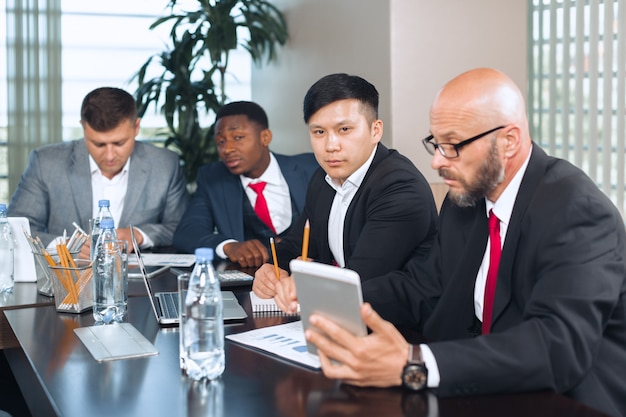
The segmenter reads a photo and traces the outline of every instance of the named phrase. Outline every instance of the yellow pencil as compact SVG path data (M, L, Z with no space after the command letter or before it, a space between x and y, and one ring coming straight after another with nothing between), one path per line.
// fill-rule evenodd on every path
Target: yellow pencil
M302 260L306 261L308 257L309 238L310 232L310 226L308 218L305 224L304 229L302 248Z
M279 281L280 279L279 267L278 264L277 257L274 240L273 237L270 237L270 244L272 255L274 266L276 277Z

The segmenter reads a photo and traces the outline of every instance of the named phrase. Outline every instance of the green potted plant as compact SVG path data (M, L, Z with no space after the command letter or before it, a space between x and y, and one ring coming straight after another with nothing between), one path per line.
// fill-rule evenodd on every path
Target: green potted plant
M183 11L176 0L170 0L167 6L171 14L160 18L151 25L150 30L167 22L172 24L169 36L171 43L168 49L149 58L135 75L138 85L136 95L139 118L152 104L164 114L167 126L165 146L172 148L180 154L187 182L193 185L199 167L208 162L217 160L217 152L213 140L213 126L200 126L200 112L215 113L228 99L223 83L228 69L230 52L241 45L248 51L253 62L258 65L267 57L268 64L276 58L276 46L286 44L288 34L286 22L281 12L267 0L197 0L198 9L190 11ZM146 72L155 65L160 67L161 75L146 80ZM248 35L242 39L238 33L238 28L244 28Z

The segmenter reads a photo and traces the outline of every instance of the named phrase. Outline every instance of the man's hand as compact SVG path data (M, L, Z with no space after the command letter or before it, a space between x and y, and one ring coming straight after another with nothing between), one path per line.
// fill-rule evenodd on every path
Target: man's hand
M255 276L252 288L253 292L258 296L265 299L274 297L276 294L276 288L279 283L275 270L274 265L268 264L264 264L255 272ZM286 279L288 275L286 271L279 268L280 280Z
M261 265L269 259L269 255L265 246L257 239L241 242L234 242L226 244L223 248L224 252L230 261L239 264L243 267L257 267Z
M123 240L127 241L129 253L133 252L134 248L132 243L132 239L130 231L130 228L117 228L117 235L119 240ZM143 236L140 232L136 231L134 234L139 247L143 242Z
M85 242L81 248L79 255L79 259L90 259L91 238L91 235Z
M316 327L320 332L310 328L305 331L306 338L317 347L323 372L328 378L340 379L349 384L361 386L373 386L384 387L401 385L401 372L408 359L409 345L398 331L391 323L384 320L374 311L369 303L364 303L361 309L361 315L366 325L371 329L372 333L364 337L357 337L335 323L319 315L313 314L310 318L310 323ZM331 358L340 363L331 362Z
M289 314L293 314L297 313L298 304L296 292L295 282L291 276L281 277L281 281L277 283L276 288L276 295L273 297L278 307L283 311Z

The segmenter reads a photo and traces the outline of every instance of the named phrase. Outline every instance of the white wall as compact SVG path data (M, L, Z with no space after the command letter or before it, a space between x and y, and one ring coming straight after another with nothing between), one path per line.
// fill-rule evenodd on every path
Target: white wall
M279 51L279 61L270 66L264 65L261 69L253 67L252 76L252 99L262 105L268 113L270 127L274 135L272 149L277 152L289 154L311 150L307 128L303 121L302 104L305 93L315 81L327 74L342 72L361 76L376 86L381 97L379 108L380 117L384 120L389 120L391 107L390 42L389 1L374 0L276 0L272 2L281 9L287 18L290 36L288 44ZM385 143L390 144L390 128L385 127Z
M439 182L438 174L430 168L430 156L419 141L429 134L429 111L431 103L439 89L451 78L469 69L477 67L494 67L508 74L525 93L526 87L526 66L527 25L526 0L391 0L391 27L392 121L394 133L393 146L412 160L431 182Z
M281 153L291 154L310 150L307 131L302 118L302 100L309 86L324 75L336 72L345 72L362 76L375 85L380 93L380 116L385 125L384 143L397 149L411 159L431 182L438 181L437 175L430 167L430 158L419 141L428 134L428 111L435 94L447 80L464 71L479 66L495 67L510 75L525 92L526 86L526 41L527 31L526 0L274 0L287 18L290 34L289 44L279 50L279 60L274 64L252 69L252 98L267 110L274 137L272 149Z

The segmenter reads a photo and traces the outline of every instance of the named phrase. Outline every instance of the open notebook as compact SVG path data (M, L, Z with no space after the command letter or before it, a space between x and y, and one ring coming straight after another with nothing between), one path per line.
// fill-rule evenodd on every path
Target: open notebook
M265 299L259 297L252 291L250 291L250 297L252 312L257 315L291 315L284 312L280 309L273 298ZM295 315L299 314L300 306L298 306L298 313L292 314Z

